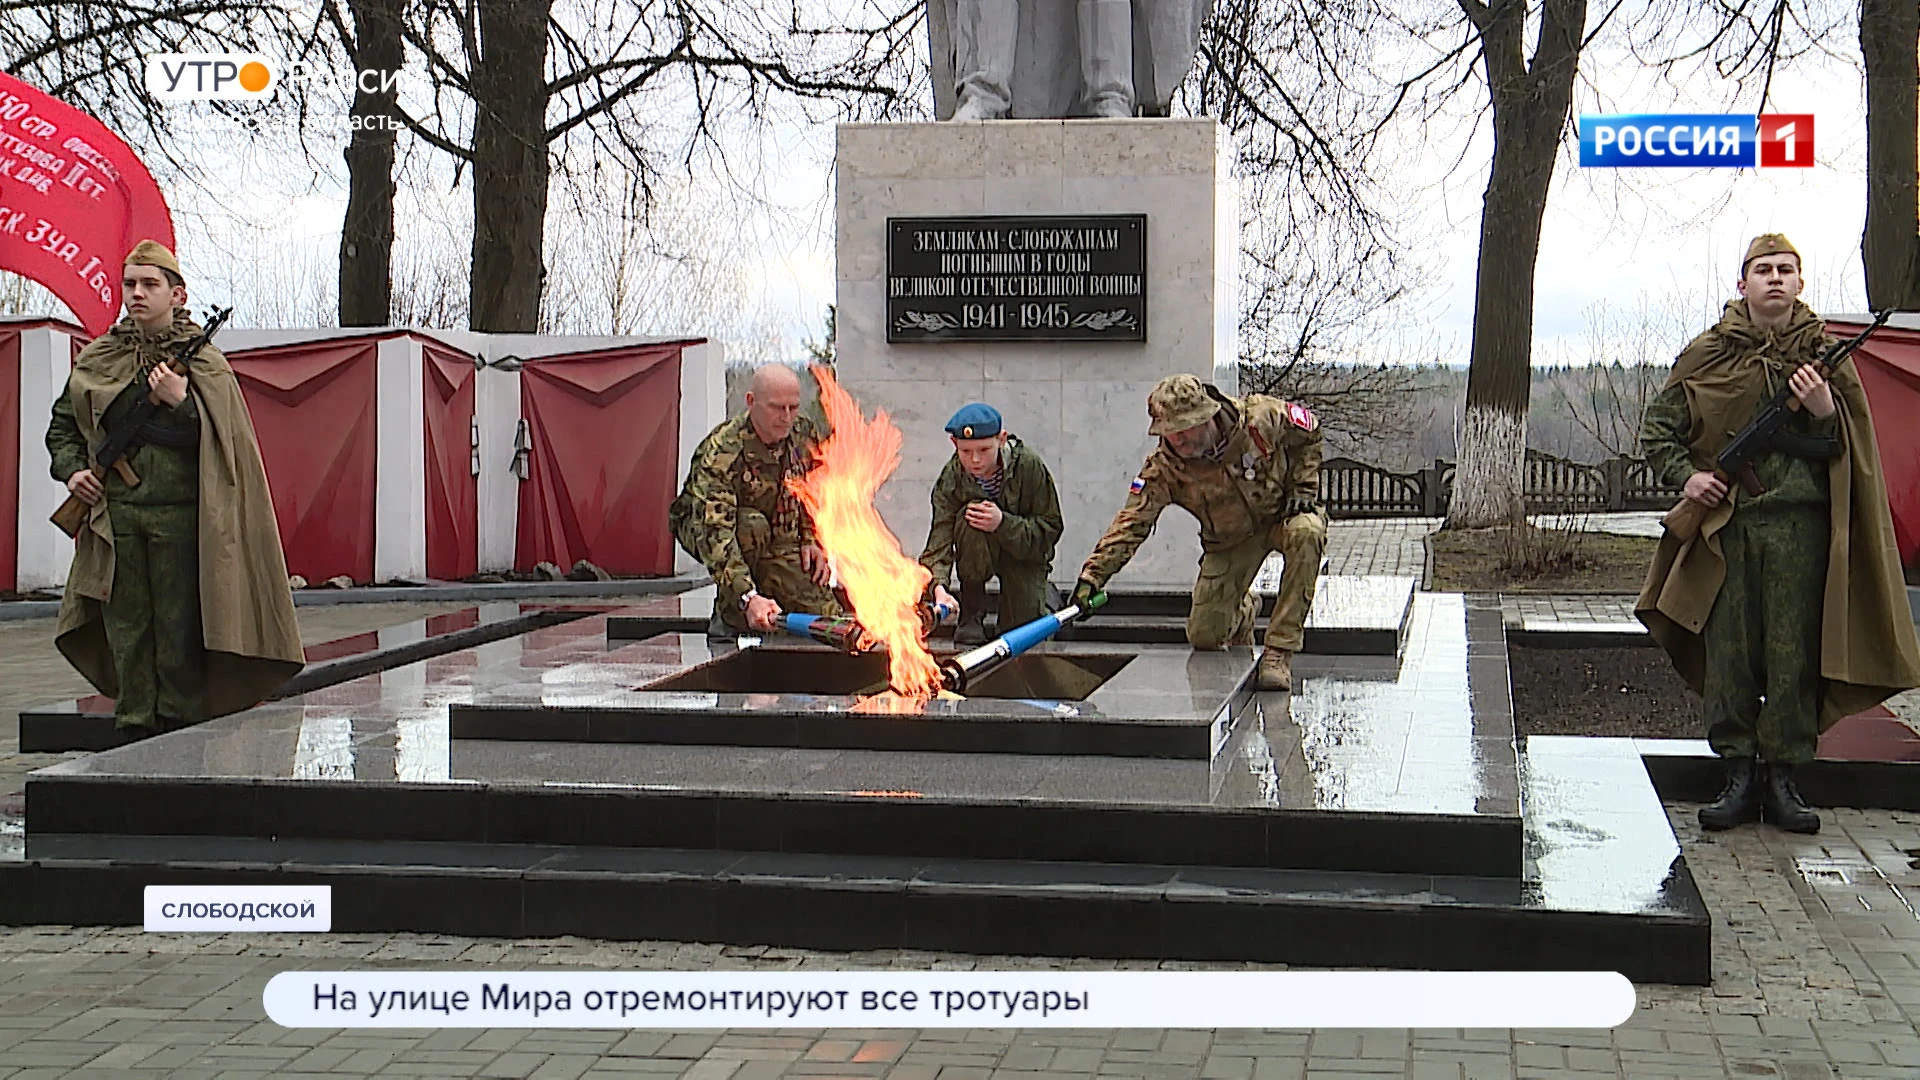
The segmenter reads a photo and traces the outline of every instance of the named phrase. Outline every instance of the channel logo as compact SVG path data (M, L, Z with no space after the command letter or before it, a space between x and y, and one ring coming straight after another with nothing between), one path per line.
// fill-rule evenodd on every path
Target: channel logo
M266 101L284 76L277 61L259 54L206 53L152 54L146 59L145 89L157 99L170 102L219 100L226 101Z
M1579 119L1580 166L1591 168L1651 167L1811 167L1813 163L1814 118L1812 114L1647 114L1639 115L1583 116Z

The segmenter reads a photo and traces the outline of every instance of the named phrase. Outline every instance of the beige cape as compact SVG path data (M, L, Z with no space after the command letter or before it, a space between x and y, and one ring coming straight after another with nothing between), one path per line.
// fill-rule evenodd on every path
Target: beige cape
M1820 669L1825 681L1819 720L1820 730L1920 683L1920 648L1905 590L1872 420L1865 393L1849 358L1830 378L1838 407L1838 436L1845 450L1829 464L1831 530L1823 608ZM1750 322L1744 299L1727 303L1721 324L1697 337L1679 356L1667 386L1683 385L1694 422L1689 445L1696 469L1711 468L1719 452L1748 421L1766 397L1765 352L1783 352ZM1680 676L1697 692L1702 690L1705 665L1703 630L1727 571L1718 534L1733 516L1731 498L1711 511L1695 539L1682 543L1664 534L1636 606L1636 614L1671 657ZM1829 342L1815 313L1799 302L1783 337ZM1773 362L1784 373L1790 368L1778 357Z
M232 370L220 351L208 344L190 361L189 383L200 418L199 468L200 484L199 519L200 596L207 660L206 704L209 718L239 711L264 700L305 665L273 504L251 420ZM112 588L115 560L107 504L96 503L77 539L56 632L56 645L73 666L104 695L117 697L119 686L105 632L102 606ZM79 431L90 447L99 443L101 415L139 370L139 333L131 319L125 319L86 347L76 361L68 386ZM181 310L163 340L169 352L201 329Z

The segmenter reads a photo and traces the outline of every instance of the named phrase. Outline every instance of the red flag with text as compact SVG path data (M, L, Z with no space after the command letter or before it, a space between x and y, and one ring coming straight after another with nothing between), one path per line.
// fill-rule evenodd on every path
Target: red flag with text
M40 283L66 304L91 335L104 334L119 317L122 265L126 254L142 239L154 239L173 251L174 233L165 199L141 160L125 142L93 117L5 73L0 73L0 267Z

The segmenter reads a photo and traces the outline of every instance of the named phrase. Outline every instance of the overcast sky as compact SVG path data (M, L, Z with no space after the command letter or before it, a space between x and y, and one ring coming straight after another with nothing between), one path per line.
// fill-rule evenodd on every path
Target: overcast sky
M1580 358L1589 310L1598 303L1630 307L1639 297L1678 298L1704 322L1732 292L1740 255L1752 234L1784 231L1805 255L1809 301L1824 312L1858 311L1865 305L1858 248L1864 216L1864 108L1862 75L1845 60L1804 59L1775 81L1773 111L1815 113L1817 165L1810 169L1726 170L1581 170L1569 137L1550 199L1537 275L1536 363ZM1393 315L1385 328L1423 339L1434 357L1464 363L1470 343L1479 218L1491 134L1459 109L1455 122L1402 131L1389 147L1408 234L1420 237L1415 254L1433 272L1437 287ZM789 124L767 134L758 184L783 210L739 217L735 251L784 340L783 351L797 359L833 297L832 125ZM171 191L184 250L192 250L194 231L217 232L225 249L272 249L276 270L330 278L345 196L335 179L316 183L283 153L256 146L238 152L231 172L242 179L213 200ZM1723 89L1705 82L1662 88L1614 58L1592 53L1574 112L1724 112ZM432 183L403 196L402 237L429 217L464 219L471 188L450 191ZM231 299L224 283L200 289L195 306ZM1857 63L1857 39L1833 42L1835 52ZM336 163L337 150L321 148Z
M1570 134L1550 197L1537 272L1536 363L1562 361L1583 350L1589 308L1600 303L1630 308L1638 297L1674 297L1700 313L1700 330L1733 293L1740 258L1753 234L1783 231L1803 253L1808 281L1806 299L1824 313L1857 312L1866 304L1859 252L1865 205L1864 84L1857 68L1829 59L1805 58L1775 81L1771 112L1810 112L1816 117L1816 166L1805 169L1580 169ZM1406 201L1423 211L1407 222L1424 239L1418 255L1437 270L1435 291L1410 306L1417 336L1434 338L1446 359L1464 363L1470 346L1480 211L1491 139L1485 128L1464 121L1454 127L1434 127L1396 149L1421 171L1407 185L1425 196ZM764 278L798 321L796 333L812 332L812 314L833 299L829 180L832 128L796 131L796 149L779 189L788 203L815 211L816 233L793 232L762 263ZM1714 87L1695 82L1677 91L1626 78L1601 62L1604 101L1591 85L1577 88L1575 114L1728 111ZM1466 164L1446 175L1468 139ZM1835 51L1857 50L1857 41L1834 42Z

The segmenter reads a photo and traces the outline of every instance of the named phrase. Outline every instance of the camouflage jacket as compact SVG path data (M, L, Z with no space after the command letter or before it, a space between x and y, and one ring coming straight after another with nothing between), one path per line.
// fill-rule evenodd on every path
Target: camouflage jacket
M669 510L673 533L694 557L699 559L725 594L742 595L754 588L746 556L748 547L760 553L816 543L812 519L784 481L802 475L812 466L815 449L822 437L812 420L802 413L787 439L777 446L766 446L754 432L748 414L743 412L718 425L696 448L686 483ZM742 510L755 510L772 526L767 536L740 536L739 517Z
M1064 527L1056 485L1043 459L1016 437L1011 437L1001 452L1002 481L999 499L990 498L981 483L963 469L956 454L950 458L931 490L932 516L927 543L919 561L931 571L933 584L947 585L955 560L954 540L958 529L969 528L963 517L967 503L992 500L1003 510L1003 522L994 535L1003 554L1017 561L1051 567L1054 551Z
M110 504L163 505L195 502L200 495L199 414L194 395L190 393L178 406L161 406L152 412L146 431L125 458L140 483L129 488L116 470L108 469L99 477ZM128 381L103 412L100 423L106 432L117 431L126 421L144 390L153 368L181 344L201 331L183 312L172 326L157 334L142 334L130 317L124 318L105 334L89 344L83 358L118 349L132 356ZM71 382L53 402L45 443L49 451L52 477L63 484L76 472L92 467L92 456L75 416Z
M1721 418L1725 432L1709 430L1704 418L1697 416L1685 380L1674 379L1648 404L1641 427L1641 449L1658 480L1667 485L1680 488L1695 471L1712 471L1719 451L1764 397L1771 395L1800 364L1816 361L1828 342L1822 321L1808 311L1784 334L1770 334L1750 323L1742 308L1726 313L1718 324L1694 339L1684 351L1713 358L1723 376L1750 384L1753 401L1735 409L1732 416ZM1758 502L1773 504L1821 504L1829 499L1828 460L1841 454L1837 414L1821 419L1804 409L1794 411L1772 445L1751 460L1755 476L1766 490L1752 496L1737 481L1729 489L1737 507ZM1836 389L1833 396L1837 408L1844 407L1843 395Z
M1079 577L1101 587L1125 565L1153 530L1162 511L1171 503L1182 506L1199 521L1202 547L1210 551L1241 543L1280 521L1285 502L1297 492L1317 497L1323 437L1316 418L1304 407L1261 394L1229 399L1209 385L1207 389L1223 403L1220 415L1229 431L1218 459L1178 457L1164 442L1148 457L1123 506L1081 570Z

